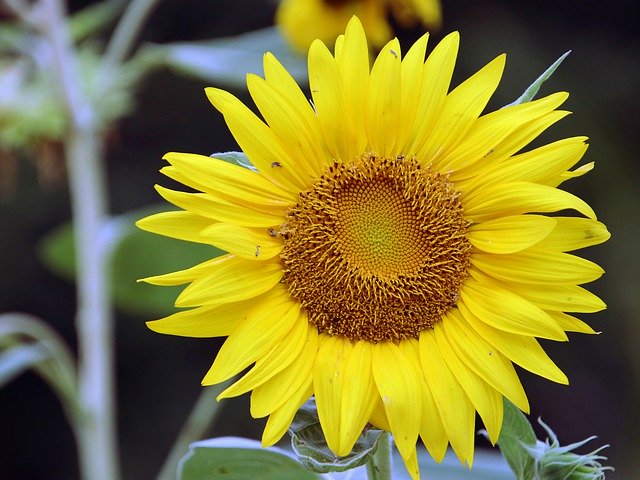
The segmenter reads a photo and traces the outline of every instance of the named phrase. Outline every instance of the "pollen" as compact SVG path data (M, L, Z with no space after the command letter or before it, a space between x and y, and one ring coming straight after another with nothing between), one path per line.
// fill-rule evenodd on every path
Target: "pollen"
M315 182L312 188L300 194L298 202L289 211L280 232L285 243L281 256L284 266L284 280L291 296L297 299L307 311L309 320L321 332L374 343L385 340L398 341L412 337L417 339L421 331L430 328L456 303L460 286L468 274L471 245L467 238L468 223L463 214L458 192L446 176L422 167L415 158L383 158L370 154L349 163L335 163Z

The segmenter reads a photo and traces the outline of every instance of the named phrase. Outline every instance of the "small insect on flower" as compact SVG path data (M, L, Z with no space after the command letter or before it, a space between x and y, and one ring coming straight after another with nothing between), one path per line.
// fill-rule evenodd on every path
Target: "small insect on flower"
M278 234L277 232L274 228L269 228L268 231L269 236L276 238Z
M271 163L271 167L273 168L275 167L282 168L282 164L280 162L276 161L275 161Z
M260 247L261 249L260 245L258 245L256 246L255 255L256 259L259 256L260 252Z

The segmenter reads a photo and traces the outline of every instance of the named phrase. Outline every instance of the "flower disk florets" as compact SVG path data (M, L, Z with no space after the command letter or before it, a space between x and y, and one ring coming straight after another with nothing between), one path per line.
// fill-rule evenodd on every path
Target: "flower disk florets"
M335 163L317 180L312 188L300 194L298 203L290 209L281 232L285 244L281 256L284 266L284 279L291 295L305 307L311 321L321 332L374 343L385 340L396 341L412 337L417 338L422 330L432 327L446 311L455 306L460 285L467 276L471 246L467 238L468 221L464 218L458 192L445 176L426 168L421 168L417 160L401 157L389 159L370 154L349 163Z

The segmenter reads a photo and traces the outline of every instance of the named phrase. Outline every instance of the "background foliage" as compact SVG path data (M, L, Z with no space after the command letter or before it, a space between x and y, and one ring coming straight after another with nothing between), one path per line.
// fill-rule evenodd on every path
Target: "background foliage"
M565 444L596 434L611 447L606 453L617 470L607 478L632 478L640 468L640 416L640 313L640 256L636 254L640 228L635 208L640 204L640 166L637 161L640 108L636 85L640 84L639 41L631 13L634 2L626 0L614 2L576 1L443 0L444 29L432 37L431 46L446 32L460 29L462 41L455 77L458 82L504 50L509 55L504 80L489 108L497 108L514 100L535 77L566 50L574 50L540 94L566 89L572 94L565 107L575 113L547 132L546 141L574 135L589 135L591 145L584 160L596 160L595 172L567 184L567 188L588 200L612 233L612 240L585 253L604 267L608 274L591 288L609 304L608 311L582 317L603 334L598 337L573 335L568 346L545 342L545 348L571 379L570 387L555 385L526 373L521 375L532 404L532 417L542 416ZM118 404L124 478L143 479L154 477L200 389L199 382L221 341L186 339L153 334L143 325L146 318L132 308L121 308L117 313ZM170 186L157 171L162 166L161 155L172 150L205 153L237 148L219 115L204 98L204 82L165 70L148 77L136 97L135 113L124 119L110 135L107 167L110 185L110 203L113 213L123 214L158 202L153 186L157 181ZM64 181L57 179L55 164L44 177L31 159L23 158L19 162L13 192L5 191L0 203L0 311L24 311L44 318L73 345L74 286L42 265L37 252L42 237L70 218L68 194ZM72 436L59 403L44 384L30 372L0 391L0 480L77 479L77 462ZM271 25L276 3L254 0L164 0L144 30L142 41L160 43L209 39L238 34ZM257 438L263 424L248 417L248 398L226 400L214 434ZM115 292L124 298L136 287L121 281ZM92 2L70 1L72 11ZM405 32L404 44L413 40L418 32ZM248 95L240 89L236 93L246 101ZM171 298L166 289L156 289Z

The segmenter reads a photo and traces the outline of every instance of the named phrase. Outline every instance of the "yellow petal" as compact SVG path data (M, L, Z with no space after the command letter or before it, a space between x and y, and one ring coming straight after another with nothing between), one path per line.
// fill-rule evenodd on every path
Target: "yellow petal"
M516 282L528 285L573 285L587 283L595 280L603 274L604 270L593 262L569 254L550 251L529 249L525 251L508 255L480 254L471 255L471 264L486 273L498 279L508 282Z
M285 191L295 194L306 187L294 173L292 168L279 168L273 166L279 164L296 165L284 147L273 134L268 126L262 121L247 107L235 97L228 92L208 86L205 91L208 98L211 102L223 115L229 129L241 149L264 177Z
M489 253L504 254L512 253L523 250L537 243L548 235L556 225L554 218L537 215L518 215L504 217L472 225L467 236L471 244L477 248Z
M194 222L193 228L200 228L200 232L193 236L191 241L197 241L201 243L211 243L199 234L202 230L216 221L247 227L268 227L283 223L285 217L284 213L286 210L279 207L268 207L266 212L242 202L233 202L223 199L214 199L208 194L188 193L171 190L158 185L154 186L159 194L168 201L188 211L188 213L200 215L203 221Z
M268 84L286 97L299 116L310 129L314 137L320 141L322 136L320 127L317 116L311 105L306 95L300 88L295 80L281 63L268 51L264 56L263 61L265 78Z
M365 121L365 104L369 80L369 50L364 30L361 24L356 17L352 17L347 26L340 51L336 47L336 59L342 79L344 91L344 99L353 124L356 142L355 151L364 152L368 143Z
M548 185L549 178L556 178L559 174L579 161L589 146L585 143L588 137L574 137L560 140L512 157L502 163L491 166L481 165L483 169L478 168L476 177L465 184L465 196L476 190L481 191L491 185L512 182L527 182Z
M290 332L298 317L300 307L298 303L288 298L281 289L274 289L273 293L247 313L247 317L231 334L223 344L213 364L202 381L203 386L219 383L231 377L259 359L275 347L282 338Z
M406 143L406 152L408 156L416 155L426 142L434 128L445 102L457 56L460 38L458 32L452 32L440 41L428 57L423 68L419 102L417 108L415 119ZM430 160L426 159L427 165Z
M456 183L463 179L470 179L479 175L485 177L487 173L495 170L499 170L503 166L509 165L512 156L520 151L541 134L545 130L558 121L567 116L571 112L555 110L530 121L519 127L510 134L489 151L483 158L481 162L477 162L473 163L467 167L452 172L450 179ZM476 178L479 185L484 184L482 178Z
M438 162L438 168L442 171L451 171L465 168L478 161L482 161L496 146L512 132L522 125L555 109L567 99L568 95L564 92L553 94L538 100L510 106L497 110L482 116L473 124L461 142Z
M434 129L427 141L417 152L418 158L425 163L433 163L436 169L440 168L442 158L461 141L477 119L497 87L503 72L505 61L505 55L501 55L466 80L447 95L442 112L435 124Z
M247 86L252 97L262 115L273 131L292 154L297 163L289 166L280 163L281 167L273 168L291 168L293 174L298 176L304 182L310 182L315 178L321 175L325 165L325 154L314 131L312 126L307 123L307 119L299 114L295 106L286 96L257 75L249 74L247 78Z
M210 243L207 239L200 236L200 231L211 224L212 220L190 212L182 211L169 211L151 215L140 220L135 223L137 227L143 230L154 233L177 239L200 243Z
M437 344L444 360L454 376L463 388L482 419L492 444L496 444L501 429L503 417L503 396L466 366L455 353L448 340L443 329L442 322L434 324L434 332Z
M316 40L310 47L308 61L310 87L313 100L327 145L335 160L350 161L354 156L363 153L356 150L357 140L352 123L346 108L346 102L342 84L342 80L338 66L334 58L323 43Z
M373 151L387 158L391 157L396 139L396 132L400 116L401 95L398 90L400 85L401 71L400 45L398 40L394 39L385 45L376 59L372 68L365 110L365 119L369 140Z
M254 300L249 301L228 303L209 307L201 307L179 312L159 320L149 321L145 324L152 330L159 333L189 337L205 338L210 337L228 336L239 324L244 319Z
M267 421L262 437L262 446L267 447L273 445L278 442L287 431L296 413L303 404L309 399L313 392L313 384L311 374L305 380L305 381L291 397L289 400L272 413Z
M544 310L573 312L584 313L594 313L602 310L606 308L606 304L598 297L584 288L573 285L560 286L550 285L520 285L511 283L510 287L515 293L532 302Z
M373 410L371 415L370 422L372 425L381 430L388 432L392 431L391 430L384 406L382 402L382 399L378 396Z
M406 152L405 146L414 124L419 103L420 103L423 68L429 34L425 32L412 46L402 60L400 91L401 101L399 121L395 128L397 132L395 147L391 156Z
M149 277L139 280L150 284L164 286L171 286L182 285L193 281L202 276L206 275L221 264L233 261L233 255L222 255L206 261L186 269L165 274Z
M283 271L279 261L252 262L233 256L229 256L226 261L218 263L207 274L200 277L192 282L177 298L175 304L179 307L187 307L225 303L243 300L257 296L270 290L282 279Z
M249 391L271 379L278 373L290 365L296 358L306 342L309 325L308 320L299 317L288 334L284 336L272 350L257 360L254 367L237 381L218 395L218 400L237 396L241 395Z
M540 308L508 290L492 285L488 286L469 277L463 284L459 292L460 298L458 306L463 313L466 308L479 319L495 328L520 335L534 336L556 340L566 341L567 337L563 330Z
M406 339L399 343L400 350L405 354L410 362L415 362L416 365L420 365L419 383L421 388L422 398L422 419L420 429L420 436L425 446L429 453L436 462L441 462L445 455L449 441L434 399L424 377L422 370L419 353L419 344L417 340L413 339Z
M263 175L250 169L208 156L187 153L169 152L162 157L185 176L194 178L198 182L206 186L213 191L219 191L225 194L242 199L246 199L255 203L263 203L268 205L289 207L295 203L295 197L272 183Z
M340 429L341 425L341 407L343 396L344 382L343 378L346 362L353 348L352 342L343 337L321 334L319 340L319 346L314 369L314 389L319 419L329 448L336 454L340 451L341 435Z
M566 376L546 354L535 338L511 333L496 329L479 320L468 311L461 309L462 314L475 331L482 336L485 340L496 348L504 355L512 361L520 366L533 373L548 379L557 383L568 384L568 380Z
M529 404L526 394L511 362L474 330L464 318L457 309L451 309L442 320L443 328L452 349L464 363L496 390L501 393L519 408L525 412L529 412Z
M549 315L567 332L575 332L589 334L597 334L600 332L597 332L584 322L572 316L562 312L552 311L548 311Z
M462 201L466 217L475 223L509 215L516 215L529 212L554 212L566 209L573 209L592 219L596 219L595 213L587 203L570 193L549 186L523 182L504 183L477 190L473 196L464 197Z
M251 415L255 418L260 418L269 415L289 400L302 385L307 378L311 379L318 347L318 334L316 328L308 328L306 341L296 360L268 381L256 387L253 391L251 397ZM300 319L308 321L306 312L300 312Z
M374 345L372 366L373 376L382 400L393 436L397 447L403 459L410 459L415 449L421 423L421 399L420 376L418 368L399 349L393 342L382 341ZM413 475L417 472L409 472Z
M283 247L281 239L275 237L276 233L270 234L268 229L264 228L260 229L253 228L253 229L225 223L216 223L204 229L200 234L209 239L211 243L219 248L244 259L251 260L264 260L272 258L279 254Z
M557 223L557 227L544 240L540 245L541 247L564 252L576 250L590 246L596 245L607 241L611 236L605 225L600 222L586 218L576 217L554 217Z
M462 463L466 463L471 467L473 460L475 420L475 410L467 395L456 379L447 365L440 351L433 331L422 331L419 341L420 357L425 378L432 394L441 417L444 428L454 451Z
M573 170L562 172L558 176L553 178L548 179L543 183L553 186L557 186L565 181L570 179L579 177L591 171L595 166L595 162L590 162Z
M340 448L338 455L344 456L349 453L368 422L376 403L378 392L371 371L372 353L373 345L366 341L358 341L354 345L345 363L342 378L343 384L341 409Z

